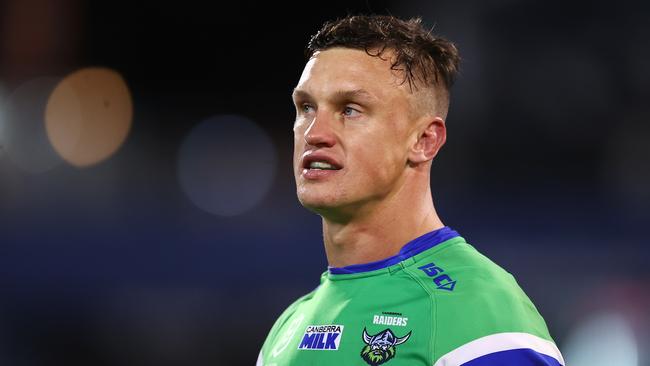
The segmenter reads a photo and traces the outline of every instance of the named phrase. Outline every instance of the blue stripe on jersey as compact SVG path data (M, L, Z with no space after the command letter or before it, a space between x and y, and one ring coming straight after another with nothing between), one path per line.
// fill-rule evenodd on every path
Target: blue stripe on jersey
M531 349L526 349L522 348L491 353L477 358L462 364L461 366L562 366L559 361L552 357L535 351Z
M409 242L402 247L398 254L382 260L363 264L357 264L339 268L333 267L328 268L331 274L350 274L366 272L386 268L409 258L452 238L460 236L457 232L446 226L423 235Z

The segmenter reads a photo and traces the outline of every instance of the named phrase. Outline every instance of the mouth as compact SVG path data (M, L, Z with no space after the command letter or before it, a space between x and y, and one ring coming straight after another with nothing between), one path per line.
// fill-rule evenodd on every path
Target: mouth
M318 179L327 177L335 173L344 167L331 156L319 152L315 152L308 152L303 155L302 164L302 176L308 179Z
M340 170L340 167L337 167L329 163L322 161L314 161L310 163L308 167L306 167L307 169L328 170Z

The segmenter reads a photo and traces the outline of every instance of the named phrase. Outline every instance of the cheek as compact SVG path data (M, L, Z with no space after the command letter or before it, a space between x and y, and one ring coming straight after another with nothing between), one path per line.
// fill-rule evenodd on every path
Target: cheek
M374 166L379 171L392 170L397 166L402 166L402 160L404 160L405 150L399 136L395 133L383 134L379 136L375 136L363 145L359 144L359 154L366 163Z
M360 173L362 177L358 178L367 182L367 184L378 185L392 181L397 172L397 166L394 154L389 151L385 148L384 144L374 144L371 146L357 146L356 156L352 172ZM361 187L365 185L362 182Z
M294 129L294 142L293 155L293 159L294 167L297 167L299 163L301 154L302 154L302 150L301 146L302 136L299 132Z
M371 151L366 152L363 158L363 163L371 180L368 184L374 183L376 185L389 186L393 186L403 172L405 164L404 162L403 153L398 147L393 144L388 144L389 140L384 140L385 143L376 145Z

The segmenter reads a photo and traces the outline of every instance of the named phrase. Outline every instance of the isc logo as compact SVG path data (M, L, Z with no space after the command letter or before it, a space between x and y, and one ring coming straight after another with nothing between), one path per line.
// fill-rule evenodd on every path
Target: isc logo
M448 275L444 274L440 274L445 271L433 263L430 263L417 268L421 270L429 277L433 277L433 281L437 286L437 288L442 290L453 291L456 281L451 279Z

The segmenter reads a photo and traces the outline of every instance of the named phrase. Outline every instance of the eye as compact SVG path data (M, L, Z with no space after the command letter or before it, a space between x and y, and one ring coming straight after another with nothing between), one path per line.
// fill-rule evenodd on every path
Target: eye
M313 112L314 108L312 105L305 103L304 103L300 105L300 109L302 113L309 113Z
M345 107L343 110L343 115L347 117L354 117L358 116L361 112L351 107Z

